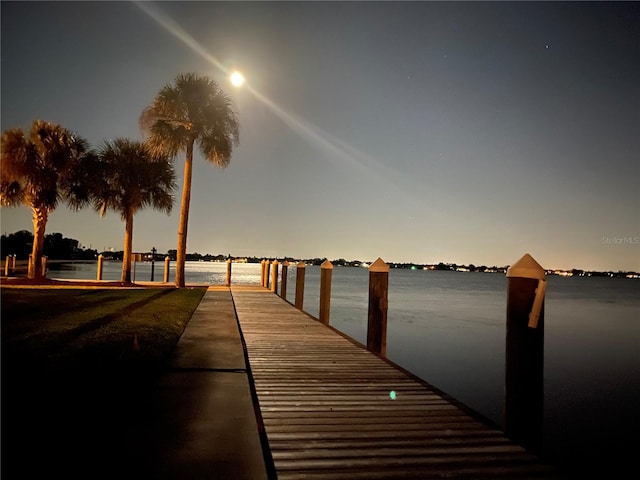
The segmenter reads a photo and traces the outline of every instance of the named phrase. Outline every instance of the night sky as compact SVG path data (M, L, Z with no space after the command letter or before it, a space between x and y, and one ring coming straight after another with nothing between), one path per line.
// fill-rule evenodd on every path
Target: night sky
M139 5L129 2L1 2L1 129L28 127L36 117L58 123L85 137L95 148L115 137L142 139L138 117L162 87L186 71L211 76L232 97L240 122L240 141L226 170L215 167L196 154L187 251L240 256L383 260L397 262L509 265L528 252L544 267L640 271L640 2L161 2ZM50 216L46 233L60 232L90 248L123 250L124 223L112 211L104 218L90 210L73 212L62 205ZM180 190L171 216L149 209L135 216L133 251L176 249ZM33 228L27 208L2 208L2 234ZM234 67L246 75L247 85L235 89L227 79ZM181 179L184 157L181 153L174 164Z

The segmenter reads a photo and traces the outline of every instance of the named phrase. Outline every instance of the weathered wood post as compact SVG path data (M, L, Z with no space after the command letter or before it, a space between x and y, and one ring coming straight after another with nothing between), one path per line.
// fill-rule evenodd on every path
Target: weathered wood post
M285 258L285 260L282 265L281 291L280 296L286 300L287 288L287 283L288 269L289 263Z
M277 294L278 276L279 261L276 258L272 263L271 285L271 291Z
M5 276L9 276L13 274L12 273L10 266L11 266L11 255L8 255L5 260Z
M270 269L271 261L268 259L265 260L264 271L265 271L264 286L265 288L269 288L270 284Z
M11 264L11 268L12 274L16 275L15 274L16 270L16 266L17 256L14 254L12 257Z
M42 277L46 277L48 257L44 256L42 258L42 265L41 263L42 269Z
M164 271L163 280L164 284L169 282L170 268L170 258L169 256L165 256L164 263Z
M102 280L103 266L103 262L104 258L102 254L101 253L98 257L97 271L97 275L96 278L98 281Z
M367 349L372 352L382 356L386 356L387 319L388 303L388 284L389 266L379 257L369 268L369 293L368 316L367 341Z
M544 317L544 296L546 288L545 271L529 254L526 254L507 270L508 285L507 302L505 399L505 434L526 448L536 452L540 450L542 441L543 404Z
M264 266L265 262L264 258L261 262L261 286L264 287L265 285L265 273Z
M230 287L231 281L232 266L231 263L232 263L231 258L228 258L226 262L226 281L225 285Z
M132 253L131 256L131 261L133 265L132 273L132 277L131 281L134 282L135 282L136 274L136 269L138 253Z
M304 295L305 276L306 270L306 264L301 261L296 265L296 280L295 303L295 307L303 311Z
M331 287L333 264L327 259L322 263L321 268L320 290L319 309L319 318L320 322L326 325L329 325L330 309Z
M151 274L150 281L153 282L154 280L154 273L155 259L155 255L157 251L158 250L154 247L152 247L151 252Z

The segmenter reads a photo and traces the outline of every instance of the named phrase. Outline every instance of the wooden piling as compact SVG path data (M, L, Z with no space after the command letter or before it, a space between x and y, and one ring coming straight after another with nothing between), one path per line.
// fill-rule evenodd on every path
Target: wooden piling
M97 274L96 278L98 281L102 280L103 268L103 262L104 258L102 254L101 253L98 257L97 270Z
M230 287L231 281L232 266L231 263L232 263L231 258L228 258L226 262L226 281L225 285Z
M319 309L319 318L320 322L326 325L329 325L330 309L331 285L333 265L328 259L322 263L321 268L320 290Z
M306 264L301 261L296 266L296 282L295 303L295 307L303 311L304 295L305 276L306 270Z
M270 269L271 261L268 259L265 260L264 271L264 284L263 286L268 289L270 285Z
M163 280L164 284L169 282L170 268L170 258L169 256L165 256L164 263L164 271Z
M154 282L155 265L155 255L157 251L158 250L154 247L152 247L151 252L151 272L150 281L153 282Z
M48 257L44 256L43 256L41 262L42 271L41 269L42 274L42 277L46 277Z
M281 291L280 296L286 300L287 290L287 283L288 269L289 263L286 259L282 265Z
M505 404L505 434L533 452L539 452L542 444L543 402L544 317L545 270L528 254L526 254L509 268L506 275L508 279L506 341Z
M5 276L7 276L7 277L12 275L12 272L10 267L11 263L11 255L8 255L5 260Z
M272 263L271 285L271 291L277 294L278 278L279 263L277 259L275 259Z
M261 262L261 279L260 283L263 288L265 285L265 262L264 258Z
M382 356L386 356L387 317L388 305L388 284L389 266L379 257L369 268L369 293L368 316L367 341L367 349L372 352Z

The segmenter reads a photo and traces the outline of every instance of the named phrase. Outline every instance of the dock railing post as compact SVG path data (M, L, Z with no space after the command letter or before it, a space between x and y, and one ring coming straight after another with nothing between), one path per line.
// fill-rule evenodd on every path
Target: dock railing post
M230 287L231 281L232 266L231 263L232 263L231 258L228 258L226 262L226 281L225 285Z
M306 264L301 261L296 265L296 280L295 303L295 307L299 309L299 310L303 310L304 296L305 274L306 272Z
M544 297L546 288L545 271L528 253L507 269L506 275L508 279L506 340L505 405L505 434L515 441L533 452L539 452L542 444L543 400L544 321Z
M320 322L329 326L330 312L331 284L333 265L328 259L322 263L321 268L320 290L319 309L319 318Z
M163 281L164 283L168 283L169 281L170 267L170 258L169 256L165 256L164 263L164 270Z
M152 282L154 281L155 265L155 255L157 251L158 250L154 247L152 247L151 252L151 272L150 281Z
M102 254L101 253L98 257L97 270L97 274L96 278L98 281L102 280L103 266L103 262L104 258Z
M264 258L261 262L261 281L260 283L263 288L265 285L265 262Z
M271 261L268 259L266 259L264 268L265 274L264 283L264 287L268 289L270 286L270 271Z
M369 268L369 292L368 315L367 342L367 350L382 356L386 356L387 317L388 305L388 284L389 266L379 257Z
M46 277L48 257L44 256L42 258L42 277Z
M11 255L8 255L5 260L5 276L11 276L12 274L11 267L10 269L11 261Z
M288 269L289 263L285 258L285 260L282 265L281 291L280 295L281 297L282 298L286 300L287 290L287 283Z
M273 263L272 261L271 290L272 292L277 294L278 278L278 271L279 263L277 259L274 259Z

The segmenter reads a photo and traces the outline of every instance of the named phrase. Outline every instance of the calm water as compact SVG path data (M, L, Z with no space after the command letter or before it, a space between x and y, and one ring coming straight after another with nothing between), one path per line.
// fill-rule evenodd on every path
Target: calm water
M640 281L631 279L549 276L545 305L545 411L544 430L545 454L556 462L593 473L611 471L631 463L640 444L636 438L640 421ZM507 278L501 274L493 274L391 269L389 277L389 298L387 354L390 359L499 424L503 426ZM366 343L368 288L368 269L335 267L332 275L331 324L358 341ZM188 283L224 284L227 267L224 263L187 262L186 279ZM304 310L318 317L320 267L309 265L306 269ZM233 264L232 283L260 284L260 264ZM95 278L96 264L90 264L48 273L53 278ZM121 263L105 261L103 279L119 280ZM135 275L136 280L150 280L150 263L137 263ZM287 299L293 303L295 295L295 265L289 268ZM155 265L155 281L162 280L164 265L161 261Z

